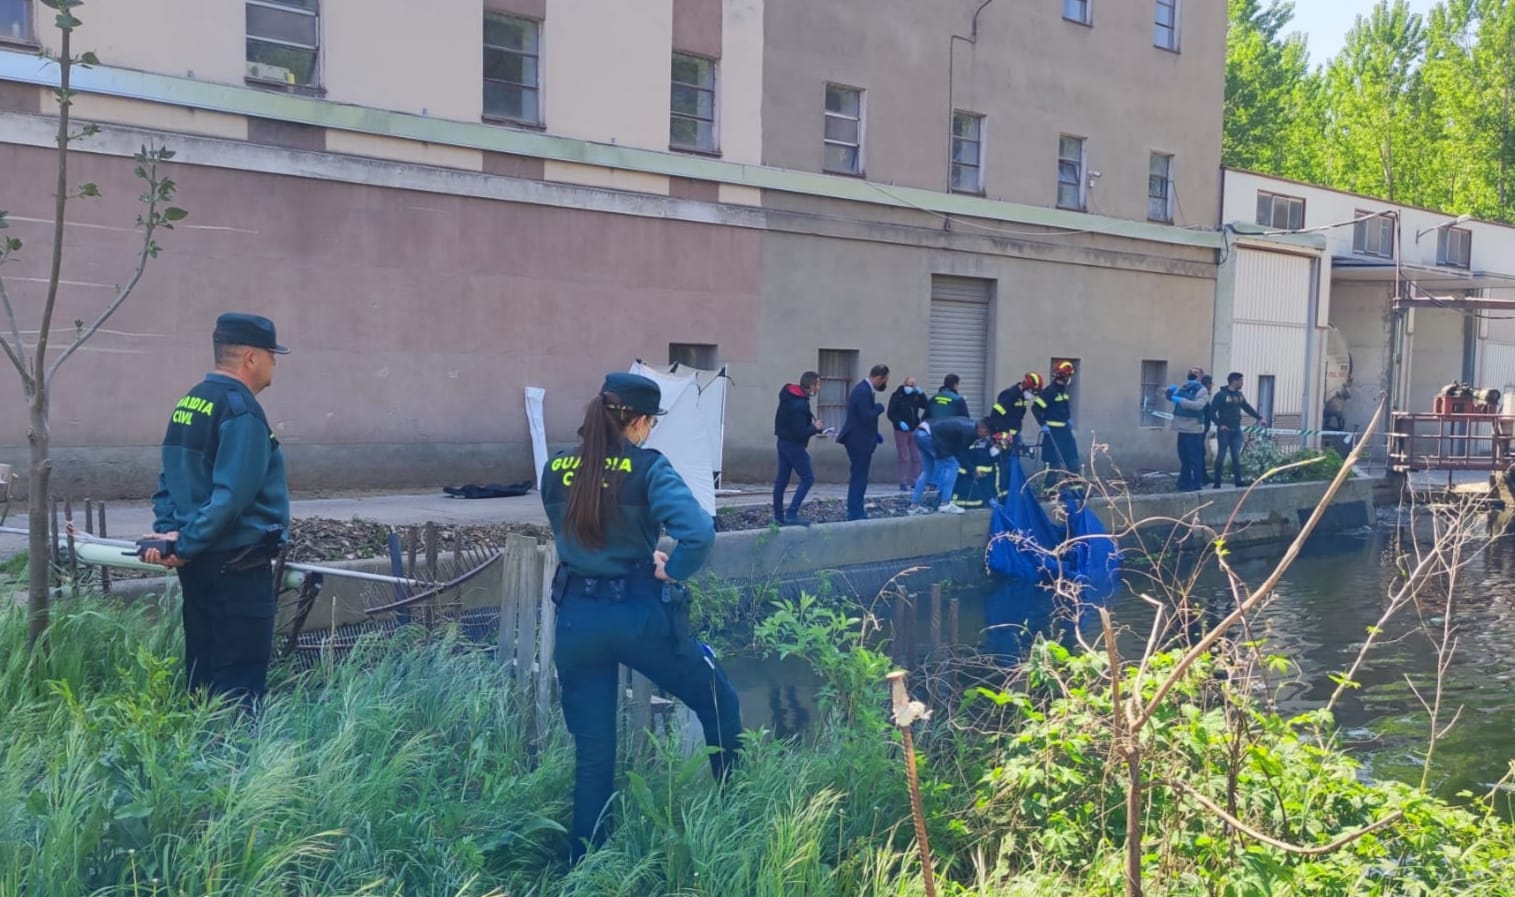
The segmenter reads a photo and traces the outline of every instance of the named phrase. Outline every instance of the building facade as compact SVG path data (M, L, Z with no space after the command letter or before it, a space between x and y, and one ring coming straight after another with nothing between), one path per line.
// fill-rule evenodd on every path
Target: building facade
M549 441L568 443L603 371L668 360L729 371L725 479L761 481L771 475L773 398L806 368L823 372L820 414L833 418L849 384L879 362L928 386L956 372L975 415L1022 372L1076 360L1076 425L1135 466L1171 454L1171 439L1146 411L1171 372L1207 359L1223 237L1216 231L1226 11L1218 2L803 0L435 0L424 7L400 0L149 0L117 5L100 1L81 6L74 47L94 50L102 64L75 72L75 118L102 128L74 146L72 179L98 183L102 198L71 203L58 321L91 317L132 260L136 193L129 155L145 142L174 148L178 203L189 210L120 314L56 380L53 435L64 489L139 497L152 489L165 410L209 364L208 332L217 313L232 308L270 315L292 348L266 401L297 488L399 487L528 477L532 456L521 389L545 386ZM28 328L46 282L56 67L38 64L37 47L57 48L49 10L30 0L0 0L0 201L27 250L1 271ZM24 416L0 415L0 454L25 450ZM826 446L815 451L822 474L840 473L844 453ZM129 402L101 383L133 383Z
M1345 384L1349 394L1342 406L1347 429L1364 428L1385 393L1394 411L1429 412L1440 388L1455 381L1515 394L1515 228L1244 171L1225 170L1223 211L1230 261L1224 264L1218 293L1215 337L1217 365L1236 367L1255 380L1267 377L1278 386L1261 398L1260 411L1272 406L1283 420L1292 413L1308 427L1321 427L1327 401ZM1504 310L1484 306L1502 301L1510 303Z

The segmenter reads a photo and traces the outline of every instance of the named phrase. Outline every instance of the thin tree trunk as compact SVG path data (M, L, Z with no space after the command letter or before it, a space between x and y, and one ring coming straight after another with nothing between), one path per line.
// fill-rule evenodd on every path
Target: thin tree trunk
M39 387L28 403L30 422L29 441L30 445L29 492L29 601L28 646L35 647L49 625L49 591L51 547L49 543L49 483L51 468L49 453L50 440L45 392Z
M32 390L29 400L31 463L29 481L29 598L28 647L34 649L49 625L49 604L50 548L48 544L50 499L49 484L51 470L48 390L46 356L51 323L60 285L68 185L68 150L71 97L71 28L61 28L59 111L57 138L57 172L51 265L47 295L39 326L38 341L33 357ZM62 16L70 15L64 8Z

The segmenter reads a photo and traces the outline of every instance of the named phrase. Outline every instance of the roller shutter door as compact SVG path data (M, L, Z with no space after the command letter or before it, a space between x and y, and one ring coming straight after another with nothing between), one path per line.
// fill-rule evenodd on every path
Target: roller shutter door
M920 386L934 392L948 373L957 373L961 379L960 390L974 416L984 416L993 397L987 395L987 362L989 307L992 281L938 276L932 279L932 290L927 381Z

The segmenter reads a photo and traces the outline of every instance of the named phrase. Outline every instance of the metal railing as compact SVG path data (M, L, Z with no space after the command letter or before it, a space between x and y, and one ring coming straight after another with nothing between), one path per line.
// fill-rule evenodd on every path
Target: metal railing
M1515 452L1511 449L1515 440L1515 417L1493 413L1440 414L1395 412L1392 416L1388 436L1390 466L1394 471L1457 470L1503 470L1515 463Z

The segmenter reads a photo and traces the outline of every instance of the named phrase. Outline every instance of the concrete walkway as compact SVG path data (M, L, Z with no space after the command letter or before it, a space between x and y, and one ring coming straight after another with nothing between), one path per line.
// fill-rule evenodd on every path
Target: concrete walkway
M434 522L442 524L548 523L539 495L534 492L522 497L470 500L453 498L439 492L388 494L298 499L291 500L291 513L293 518L362 519L399 527ZM120 500L107 503L107 529L112 538L132 539L151 530L153 516L148 498L136 501ZM766 506L771 502L772 484L729 484L717 498L717 507ZM846 499L846 484L816 483L806 499ZM25 550L26 537L0 533L0 561ZM27 523L26 503L13 501L6 526L25 527ZM897 486L881 485L869 487L869 498L899 495ZM82 509L76 506L75 513L82 514Z

